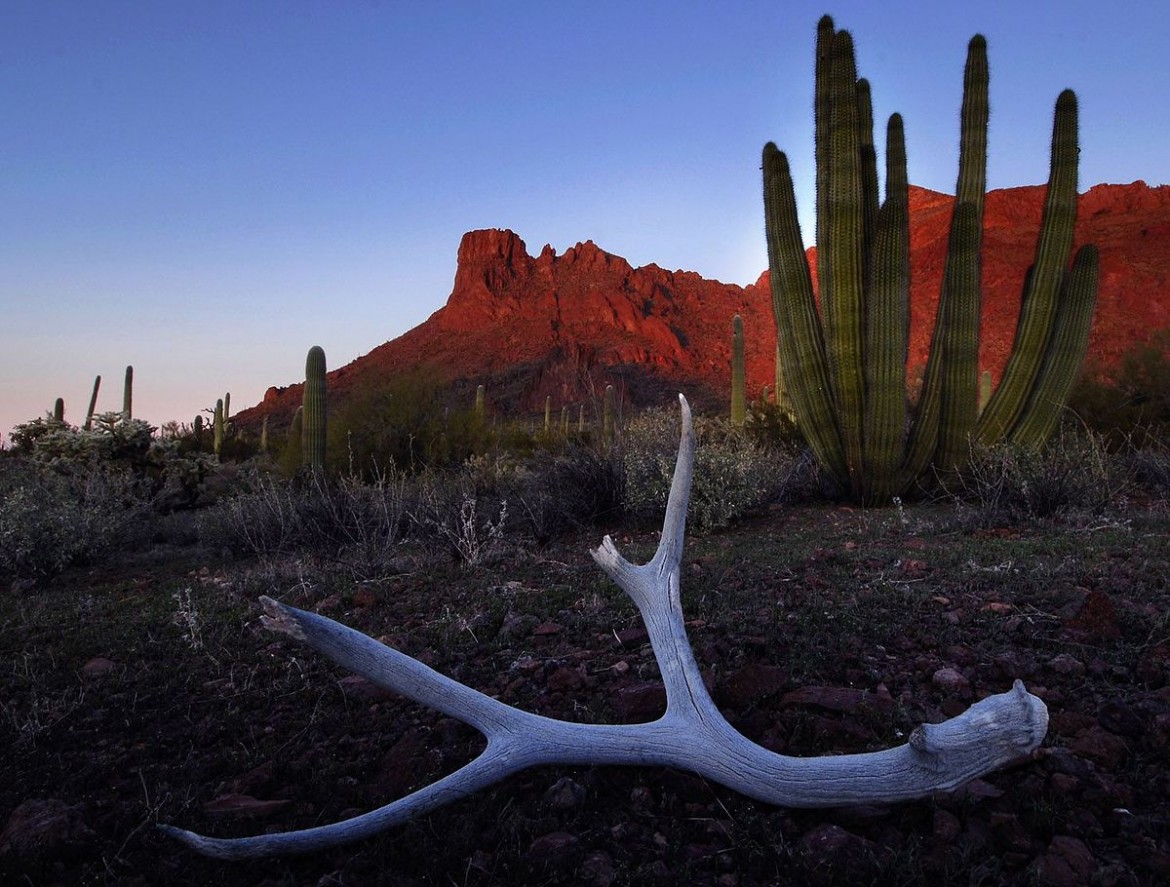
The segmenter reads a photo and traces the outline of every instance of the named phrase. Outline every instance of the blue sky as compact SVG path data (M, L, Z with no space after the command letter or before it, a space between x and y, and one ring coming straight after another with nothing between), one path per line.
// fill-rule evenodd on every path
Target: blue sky
M744 285L766 267L759 174L760 148L771 139L789 154L798 183L803 225L811 230L812 48L817 18L826 11L854 34L860 73L872 81L879 127L893 110L906 119L911 182L947 192L954 186L962 70L967 40L978 31L988 38L991 73L990 188L1044 182L1053 103L1062 87L1076 89L1082 110L1081 189L1100 182L1169 182L1170 17L1164 1L1116 3L1037 0L961 2L637 2L446 2L311 0L0 0L0 433L66 399L67 420L81 422L95 374L104 376L98 410L120 408L124 366L135 366L135 413L153 423L190 419L229 390L236 410L257 403L268 385L298 381L308 346L320 343L334 369L418 324L446 302L461 234L477 227L512 227L535 253L548 241L559 252L586 238L638 265L652 262Z

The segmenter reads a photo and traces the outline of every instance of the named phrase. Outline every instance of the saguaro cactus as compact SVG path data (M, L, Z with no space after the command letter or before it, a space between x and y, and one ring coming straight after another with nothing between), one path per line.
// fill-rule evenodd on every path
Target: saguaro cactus
M63 423L64 419L65 404L63 398L58 397L55 402L53 412L53 418L56 422Z
M613 386L610 384L605 387L603 405L602 440L605 447L612 447L615 442L615 392Z
M302 463L316 471L323 471L325 462L326 442L326 365L325 354L321 346L312 346L308 352L306 360L306 372L302 404L303 409L302 428Z
M221 453L224 437L224 413L225 411L224 400L221 398L216 401L213 417L213 452L218 457Z
M922 393L909 423L905 374L909 324L909 218L905 144L901 117L893 114L887 128L885 201L879 206L869 83L857 79L852 38L825 16L818 25L816 60L817 259L819 292L815 296L796 214L793 186L787 158L772 142L764 148L764 198L773 301L781 366L798 424L823 468L858 500L880 502L966 462L972 437L989 444L1004 439L1036 448L1054 428L1083 360L1096 292L1097 256L1095 247L1083 247L1068 268L1076 212L1077 118L1075 95L1066 90L1056 102L1048 193L1033 271L1028 276L1013 351L1002 380L981 414L978 360L989 81L985 38L978 35L969 42L961 117L959 172L945 270Z
M101 381L100 373L95 379L88 407L84 424L84 430L88 431L92 429L92 424L99 390Z
M730 412L731 424L736 427L742 427L746 420L746 397L744 335L742 316L736 314L733 319L731 374L731 399Z
M131 421L132 417L132 398L133 370L133 366L127 366L125 372L122 416L123 422L127 423Z

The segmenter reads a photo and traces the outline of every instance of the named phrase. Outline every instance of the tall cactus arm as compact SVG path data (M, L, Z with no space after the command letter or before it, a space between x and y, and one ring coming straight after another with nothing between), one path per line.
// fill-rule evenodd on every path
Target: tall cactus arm
M869 273L870 295L866 305L866 386L865 467L867 478L866 498L875 502L887 501L897 493L897 478L903 456L907 408L904 376L909 338L909 202L904 130L901 115L893 114L887 124L886 168L886 199L878 215L875 239Z
M864 237L865 203L862 191L861 126L857 98L857 78L852 37L848 31L838 31L834 38L831 69L831 100L830 137L832 165L830 175L828 244L818 244L818 252L825 250L833 270L829 288L822 283L821 290L830 368L847 468L854 496L859 495L863 469L864 379Z
M1003 438L1016 424L1029 399L1042 370L1056 315L1060 291L1073 242L1077 200L1078 136L1077 100L1072 90L1064 90L1057 99L1054 117L1049 179L1034 263L1023 298L1012 351L1000 383L979 420L976 436L983 442L993 442Z
M977 207L965 201L956 207L949 246L944 285L948 294L949 317L942 333L941 410L938 446L934 459L935 468L948 473L967 463L970 452L970 435L978 416L980 301L980 233Z
M950 245L963 244L969 248L971 234L957 239L959 207L966 202L974 208L975 249L963 248L962 256L963 267L956 266L961 257L949 247L927 365L906 460L906 481L911 482L924 472L938 455L954 461L955 441L967 439L972 429L971 423L956 429L943 429L944 412L954 420L966 421L966 410L943 409L944 390L957 391L958 377L945 369L947 358L945 341L959 335L971 335L972 331L955 331L956 323L975 323L978 336L980 293L980 258L983 210L986 184L987 138L989 114L989 72L985 39L977 34L969 42L965 67L960 129L960 151L955 207L951 222ZM963 296L964 307L959 318L952 315L952 301L957 296L948 290L950 280L973 281L976 287L974 313L968 295Z
M843 487L849 483L830 384L824 337L813 291L810 271L799 228L793 184L787 158L773 143L767 143L763 153L764 193L767 238L772 296L783 373L798 425L821 466Z
M1096 299L1099 271L1099 256L1096 246L1087 245L1078 250L1064 284L1053 330L1042 370L1020 419L1009 434L1009 441L1032 449L1043 445L1056 427L1074 386L1085 357Z

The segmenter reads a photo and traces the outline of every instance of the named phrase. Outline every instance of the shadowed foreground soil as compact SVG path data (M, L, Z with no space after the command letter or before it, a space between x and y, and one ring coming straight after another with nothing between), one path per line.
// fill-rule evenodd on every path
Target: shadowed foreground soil
M866 751L901 743L917 723L943 719L1020 678L1050 706L1051 732L1036 759L977 781L956 793L893 806L803 812L768 807L681 771L641 768L547 768L530 771L378 838L307 856L246 863L207 861L157 832L156 821L223 836L316 826L377 807L458 767L483 746L471 729L347 675L310 651L259 628L258 594L269 594L352 625L505 702L547 715L588 722L650 721L663 709L656 665L635 611L587 557L602 532L592 531L537 552L512 550L492 564L462 569L407 550L396 574L358 583L338 567L230 562L200 550L156 551L115 568L67 576L40 590L0 592L0 882L7 884L445 884L711 884L1152 884L1170 880L1170 517L1141 509L1119 518L970 531L949 511L871 512L819 507L779 510L725 533L690 538L685 562L684 604L697 657L727 717L743 733L773 750L799 755ZM627 556L645 560L657 540L647 532L617 539Z

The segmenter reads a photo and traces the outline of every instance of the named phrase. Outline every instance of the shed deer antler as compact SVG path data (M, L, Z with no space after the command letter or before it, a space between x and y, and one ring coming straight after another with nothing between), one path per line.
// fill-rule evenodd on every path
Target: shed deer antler
M210 838L165 824L159 827L201 853L225 860L313 851L364 838L466 796L526 768L550 764L671 766L691 771L764 802L787 807L816 808L907 800L950 789L1033 753L1047 732L1048 714L1045 704L1016 681L1011 691L983 699L952 720L916 727L906 745L880 752L802 759L776 754L745 739L723 718L706 689L686 636L680 601L680 567L696 443L689 406L680 394L682 418L681 441L660 543L653 559L642 566L625 561L608 535L592 554L597 563L635 602L645 623L666 689L667 712L655 722L623 725L593 725L564 722L515 709L440 674L420 662L332 620L261 597L264 626L300 640L356 674L475 727L488 738L480 756L441 780L373 811L335 824L296 831L235 839Z

